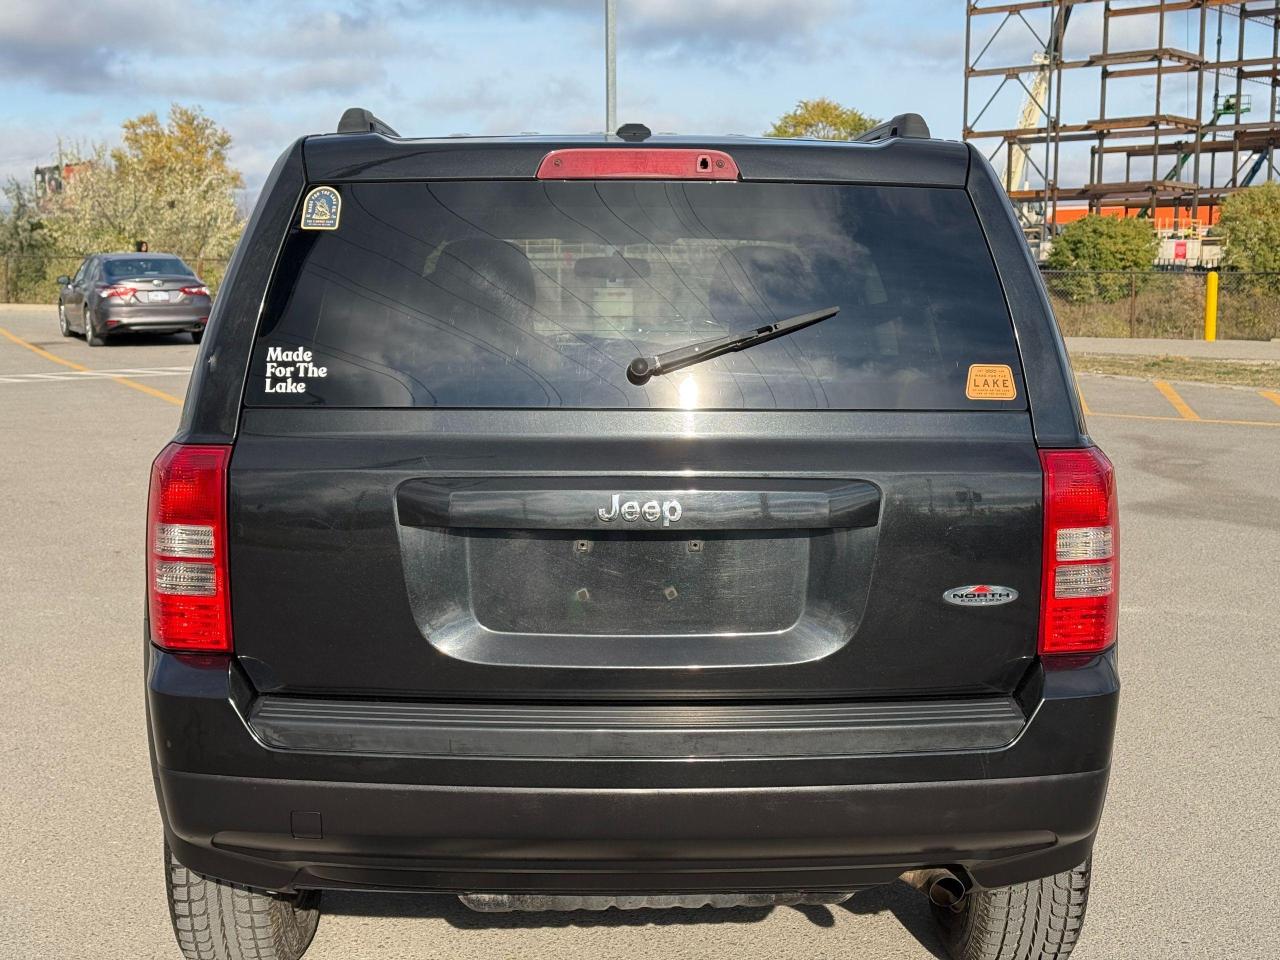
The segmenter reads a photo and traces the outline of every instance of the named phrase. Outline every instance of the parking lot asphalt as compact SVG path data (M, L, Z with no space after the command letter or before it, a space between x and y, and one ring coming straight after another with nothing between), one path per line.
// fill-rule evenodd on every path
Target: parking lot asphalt
M176 336L90 349L79 339L61 339L52 307L0 307L0 875L0 958L176 958L163 896L160 826L148 768L141 680L144 513L149 462L174 429L195 347ZM1109 803L1095 857L1095 882L1078 958L1280 958L1271 879L1280 856L1275 797L1280 781L1280 398L1257 391L1081 376L1092 432L1117 465L1122 503L1122 666L1125 690ZM941 955L921 897L899 885L859 893L844 906L755 910L507 915L475 915L450 898L415 895L332 894L309 959L367 958L624 957L629 958L924 958Z

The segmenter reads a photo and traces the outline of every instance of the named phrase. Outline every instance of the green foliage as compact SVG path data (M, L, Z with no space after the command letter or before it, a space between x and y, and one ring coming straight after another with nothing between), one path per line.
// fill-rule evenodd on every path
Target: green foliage
M33 190L12 179L2 188L10 209L0 220L0 255L3 259L3 271L0 275L0 298L7 302L29 302L48 299L53 277L51 259L55 243L43 216L36 206Z
M1266 272L1280 272L1280 183L1269 182L1231 194L1222 203L1217 231L1223 242L1223 264L1232 270Z
M1132 294L1136 283L1145 280L1145 272L1150 271L1159 247L1159 241L1149 220L1132 218L1108 217L1092 214L1066 226L1054 240L1046 265L1049 269L1067 271L1096 271L1091 274L1079 274L1063 284L1062 294L1069 300L1080 302L1096 300L1113 302ZM1126 274L1141 271L1144 275L1136 279Z
M867 116L855 109L846 107L828 98L820 98L813 100L800 100L795 108L779 118L765 136L783 138L807 138L829 140L851 140L878 124L879 120Z
M60 250L82 252L130 250L137 241L145 240L152 251L176 252L199 271L205 258L228 258L243 228L233 192L243 184L241 174L230 166L227 155L231 142L229 134L198 109L173 104L164 123L152 112L124 122L121 146L112 149L96 144L91 158L50 202L49 228Z

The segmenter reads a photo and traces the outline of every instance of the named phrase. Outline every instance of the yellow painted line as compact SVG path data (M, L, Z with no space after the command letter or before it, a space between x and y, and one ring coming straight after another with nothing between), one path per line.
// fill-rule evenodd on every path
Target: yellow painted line
M54 354L19 337L0 326L0 334L12 342L31 351L48 360L74 370L90 372L90 368ZM175 405L181 406L183 401L179 398L123 376L110 377L110 379L125 386Z
M1091 415L1092 412L1086 400L1077 377L1076 376L1075 381L1078 397L1081 407L1082 412L1087 416Z
M17 344L28 349L44 358L75 370L86 371L90 369L84 366L53 354L16 336L4 328L0 328L0 334Z
M1168 382L1161 380L1156 380L1152 382L1156 388L1174 408L1178 412L1182 419L1189 420L1201 420L1200 416L1194 412L1177 392Z
M1280 427L1280 421L1262 421L1202 418L1197 416L1191 422L1187 418L1159 416L1123 414L1115 413L1093 413L1094 418L1107 418L1175 423L1193 422L1207 424L1231 425L1269 427Z
M1260 395L1270 400L1274 403L1280 406L1280 392L1268 390L1260 390Z

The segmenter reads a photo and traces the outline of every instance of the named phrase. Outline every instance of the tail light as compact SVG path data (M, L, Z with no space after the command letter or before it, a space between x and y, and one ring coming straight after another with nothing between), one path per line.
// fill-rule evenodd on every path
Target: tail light
M227 473L230 447L174 444L167 445L152 466L148 512L148 596L151 639L160 647L174 651L229 652L232 648L230 626L226 523Z
M104 298L115 298L126 299L132 297L137 293L136 288L123 285L113 285L103 289L99 295Z
M1046 450L1040 452L1044 478L1044 523L1043 576L1039 652L1043 655L1097 653L1115 643L1118 608L1118 519L1113 465L1098 448L1088 449Z
M181 288L181 293L188 296L209 296L209 291L207 287L202 285L188 286Z
M611 179L739 180L739 169L731 156L723 151L680 148L572 148L552 151L543 158L536 174L537 179Z

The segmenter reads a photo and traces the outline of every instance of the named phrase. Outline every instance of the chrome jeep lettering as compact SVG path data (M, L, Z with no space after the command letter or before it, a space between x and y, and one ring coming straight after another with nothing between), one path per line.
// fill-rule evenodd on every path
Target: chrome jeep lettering
M597 518L604 522L611 522L619 518L626 522L635 522L642 519L649 523L661 523L664 528L680 520L683 513L682 506L678 500L672 499L661 501L649 500L642 503L638 500L622 501L621 495L616 493L611 495L609 506L597 509Z
M607 510L603 508L598 509L597 514L599 519L606 522L610 522L616 519L619 514L619 508L620 494L612 494L611 507Z

